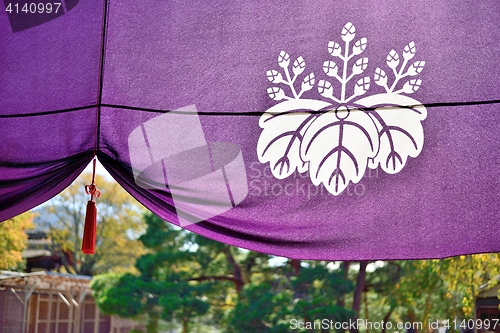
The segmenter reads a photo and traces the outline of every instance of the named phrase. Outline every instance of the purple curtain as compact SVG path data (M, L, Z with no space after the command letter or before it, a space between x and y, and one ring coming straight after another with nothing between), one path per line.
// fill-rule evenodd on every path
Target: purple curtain
M499 251L500 119L500 4L495 0L472 3L461 1L293 1L201 2L191 1L147 2L131 1L69 0L60 4L45 2L32 8L30 2L4 2L6 13L0 20L0 222L45 202L70 184L96 154L108 172L137 200L166 220L202 235L236 246L293 258L335 260L436 258L460 254Z

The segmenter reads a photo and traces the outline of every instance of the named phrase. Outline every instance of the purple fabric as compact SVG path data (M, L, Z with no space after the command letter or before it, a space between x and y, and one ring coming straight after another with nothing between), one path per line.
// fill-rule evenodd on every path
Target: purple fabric
M205 236L236 246L292 258L335 260L436 258L460 254L499 251L500 112L500 4L495 0L477 2L424 0L419 2L390 0L291 2L286 0L241 2L215 1L186 1L152 2L91 0L66 2L65 14L29 25L12 25L13 16L0 18L0 222L27 210L57 194L72 181L91 160L96 142L98 158L113 177L136 199L164 219ZM296 129L302 145L290 146L297 156L275 169L274 141L266 138L267 133L291 133ZM398 157L372 168L369 163L393 143L385 133L393 133L394 146L407 140L408 159L395 171ZM385 95L381 70L394 81L393 64L397 70L411 53L406 69L413 71L396 86L403 98ZM284 80L285 55L290 55L290 74L298 73L295 89L303 91L303 102L279 100L282 92L293 99L289 87L278 82L277 73ZM324 147L335 143L352 164L341 164L345 175L334 172L334 159L321 161ZM335 83L343 72L361 71L346 88L345 95L360 94L347 103L338 84L332 86L332 96L342 101L332 103L326 81ZM343 69L332 40L343 48L354 26L356 31L350 47L358 52ZM373 109L380 106L393 108L399 119ZM240 150L217 154L217 148L229 143ZM164 116L172 113L185 117L185 126ZM343 176L349 180L345 188L324 184L324 178L341 185ZM397 127L397 123L416 118L414 128ZM273 118L279 108L296 115ZM219 212L200 223L196 218L213 212ZM303 118L316 117L298 130ZM304 172L284 173L293 165ZM209 209L198 212L200 199ZM425 115L415 104L426 105ZM392 49L398 53L397 66ZM313 72L314 81L305 80ZM355 62L365 56L368 62ZM298 60L302 56L306 70ZM198 184L203 193L195 193Z

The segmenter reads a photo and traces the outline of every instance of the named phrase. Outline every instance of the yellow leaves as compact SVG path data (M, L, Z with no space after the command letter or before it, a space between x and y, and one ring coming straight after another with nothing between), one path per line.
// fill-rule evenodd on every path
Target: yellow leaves
M33 213L28 212L8 220L0 223L0 269L15 269L22 261L22 252L26 246L27 236L24 230L31 229L33 226L32 222L34 215Z
M227 309L231 309L235 307L238 301L238 297L239 297L238 293L233 289L229 289L227 293L225 299L225 308Z
M86 173L81 176L70 186L44 206L45 214L51 218L47 226L50 230L49 234L57 248L71 250L75 257L75 270L80 274L92 274L108 272L113 270L128 271L135 271L134 264L136 258L145 253L144 245L136 239L144 232L144 224L142 219L143 207L134 199L116 182L97 174L94 183L101 192L101 196L95 199L97 206L96 251L94 255L85 256L80 253L85 217L86 205L90 197L85 191L85 185L89 185L92 180L92 174Z
M313 282L313 286L315 289L319 289L323 288L323 281L318 280L314 280Z
M194 263L194 262L188 265L178 266L177 265L178 269L174 270L174 271L186 273L190 273L194 270L195 271L200 271L204 268L198 263Z
M71 230L65 229L53 229L49 231L48 236L52 239L55 244L58 244L59 249L64 251L73 250L71 244L68 240L71 236Z
M463 312L465 317L471 317L472 315L472 308L469 306L464 306L462 309Z
M17 264L22 262L22 253L18 251L14 250L5 250L7 251L2 251L2 255L0 258L0 268L2 269L9 270L14 269L18 265Z
M254 272L250 277L250 283L254 284L258 284L266 282L265 281L266 276L263 274L259 272Z

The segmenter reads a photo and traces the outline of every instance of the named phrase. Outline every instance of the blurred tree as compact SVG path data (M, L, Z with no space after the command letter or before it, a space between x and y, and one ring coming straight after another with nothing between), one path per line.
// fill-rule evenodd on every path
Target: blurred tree
M453 318L452 313L456 311L452 299L448 296L446 283L442 278L442 274L449 262L445 260L418 260L416 261L405 261L399 262L402 269L402 275L399 281L394 286L392 293L398 305L404 309L398 312L404 316L401 321L416 323L428 323L428 319L447 318ZM415 332L428 331L428 325L413 328Z
M372 317L366 318L372 322L384 321L401 322L428 323L428 319L433 320L440 318L474 319L474 301L480 287L488 283L492 284L497 282L500 266L500 254L496 253L454 257L436 260L390 261L368 274L367 283L371 303L368 307ZM420 327L415 326L414 332L431 332L427 324ZM450 332L460 332L460 327L447 327Z
M454 299L458 311L464 314L460 318L476 319L475 300L481 287L487 285L492 286L498 283L498 278L500 274L500 253L487 253L485 254L479 254L454 257L446 259L447 263L446 269L442 271L442 278L446 283L450 297ZM477 327L474 327L474 331L477 332Z
M321 327L317 329L311 328L307 332L328 332L332 331L329 326L331 322L344 322L355 318L355 311L346 309L341 305L344 294L354 291L354 284L344 278L342 270L334 269L328 266L327 262L300 261L291 259L286 266L275 267L275 275L268 279L252 279L252 283L248 284L231 314L227 332L276 332L289 332L293 323L310 323L320 320L328 320L327 324L316 322Z
M81 242L87 202L91 197L85 193L85 185L89 183L92 176L84 173L83 177L79 177L74 183L42 207L39 219L41 226L49 229L49 235L52 239L56 247L66 250L70 250L74 255L74 259L72 263L65 262L65 268L70 273L85 275L92 275L111 271L132 269L136 258L145 253L144 248L137 238L144 229L141 217L143 210L142 206L115 182L106 179L100 175L96 175L95 182L101 191L101 196L95 200L97 204L96 250L94 255L81 255Z
M341 301L344 295L353 291L356 287L351 281L344 279L342 271L329 269L323 262L319 262L309 261L307 266L301 268L299 273L295 277L291 277L291 286L294 293L294 305L292 313L296 318L302 315L306 319L314 319L318 318L331 320L335 322L346 322L350 319L355 320L357 317L356 310L348 310L341 305Z
M34 216L30 211L0 223L0 269L5 270L16 270L20 269L23 263L22 252L25 248L28 237L25 230L30 229L33 227L32 221Z
M243 291L240 299L231 313L230 320L228 324L227 332L234 333L282 333L289 332L289 324L285 319L290 319L290 315L288 307L292 298L289 292L285 291L273 291L273 286L266 283L253 283L246 286Z
M143 216L148 227L146 233L140 237L141 242L152 251L137 259L136 266L141 275L136 275L129 273L120 276L114 275L105 275L94 278L91 285L99 308L106 314L116 314L122 317L135 317L139 315L146 315L148 319L146 327L148 333L158 333L158 322L160 318L169 321L175 320L181 324L183 333L188 332L189 325L197 316L205 314L209 310L210 304L204 295L209 292L212 284L189 280L201 269L194 253L186 242L185 236L186 232L162 220L151 213L147 213Z
M225 327L228 332L288 332L291 318L310 320L322 318L338 321L352 319L355 312L343 308L340 304L343 295L354 290L353 284L344 278L342 271L333 269L325 262L302 262L294 260L277 265L269 265L269 255L240 249L205 238L174 226L149 212L143 216L147 226L146 233L139 238L151 252L140 257L135 263L140 275L131 274L100 276L94 278L92 284L97 303L104 313L128 317L143 315L148 317L147 329L149 333L157 332L159 319L180 323L184 333L203 315L210 315L212 326Z

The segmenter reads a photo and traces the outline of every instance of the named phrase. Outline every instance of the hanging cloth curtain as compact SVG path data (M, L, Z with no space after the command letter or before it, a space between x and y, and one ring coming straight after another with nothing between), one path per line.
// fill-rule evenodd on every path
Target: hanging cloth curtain
M499 251L500 117L500 2L492 0L478 2L425 0L417 2L351 0L347 1L154 1L70 0L57 3L4 2L6 11L0 18L0 222L45 202L68 186L96 155L105 168L137 200L164 219L199 234L232 245L291 258L336 260L436 258L460 254Z

